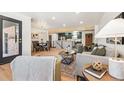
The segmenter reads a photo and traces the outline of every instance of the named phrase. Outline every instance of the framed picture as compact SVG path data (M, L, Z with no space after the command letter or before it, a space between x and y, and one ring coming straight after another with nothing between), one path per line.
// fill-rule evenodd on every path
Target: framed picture
M113 37L109 38L107 38L106 41L106 43L111 44L115 44L115 38ZM124 37L118 37L117 40L117 44L124 45Z

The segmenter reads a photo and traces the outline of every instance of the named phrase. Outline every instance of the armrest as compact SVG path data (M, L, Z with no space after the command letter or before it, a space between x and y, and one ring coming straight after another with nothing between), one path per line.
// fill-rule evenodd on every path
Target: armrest
M77 75L81 75L81 72L84 68L83 69L84 65L92 63L94 60L98 59L99 60L104 64L108 64L108 57L103 56L99 56L86 54L77 54L76 57L76 73Z
M55 74L54 81L61 81L61 60L57 59L55 65Z

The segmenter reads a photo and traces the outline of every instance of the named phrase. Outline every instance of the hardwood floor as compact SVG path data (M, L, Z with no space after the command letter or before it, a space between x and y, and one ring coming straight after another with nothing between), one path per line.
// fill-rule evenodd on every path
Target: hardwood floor
M1 82L3 79L4 81L7 80L12 80L12 74L10 66L10 64L6 64L4 65L0 65L0 78Z
M0 65L0 80L3 81L8 80L12 80L12 74L10 66L10 64L6 64L4 65ZM51 48L50 51L46 51L36 52L38 53L34 52L33 51L32 56L57 56L59 52L63 51L63 49L61 49ZM61 81L74 81L75 80L74 77L67 75L62 73L61 76Z
M64 49L51 48L50 47L50 51L44 51L32 52L32 56L57 56L59 53L60 52L64 50Z
M61 73L61 81L75 81L77 80L73 77L75 76L71 76L64 73Z

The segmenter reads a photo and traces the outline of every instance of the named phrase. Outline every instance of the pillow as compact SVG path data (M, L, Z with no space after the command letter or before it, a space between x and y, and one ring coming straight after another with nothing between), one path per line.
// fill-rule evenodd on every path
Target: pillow
M94 50L99 47L94 47L93 50Z
M104 56L106 55L106 49L104 48L98 48L95 54L95 55Z
M92 51L91 55L92 55L105 56L106 55L106 51L105 47L101 48L97 48Z
M94 48L91 53L91 55L96 55L96 53L98 49L99 48L95 47Z
M91 52L91 53L97 48L99 47L94 47Z

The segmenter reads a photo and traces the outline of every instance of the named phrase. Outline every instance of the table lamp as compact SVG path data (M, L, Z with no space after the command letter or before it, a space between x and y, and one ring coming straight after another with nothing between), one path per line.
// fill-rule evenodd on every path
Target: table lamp
M110 58L109 61L109 74L114 77L120 79L124 79L124 61L122 60L117 60L117 37L123 37L124 35L124 19L120 18L116 18L118 19L114 19L107 23L95 36L95 38L105 38L114 37L115 38L114 42L115 40L115 57L114 55L115 58L114 59Z

